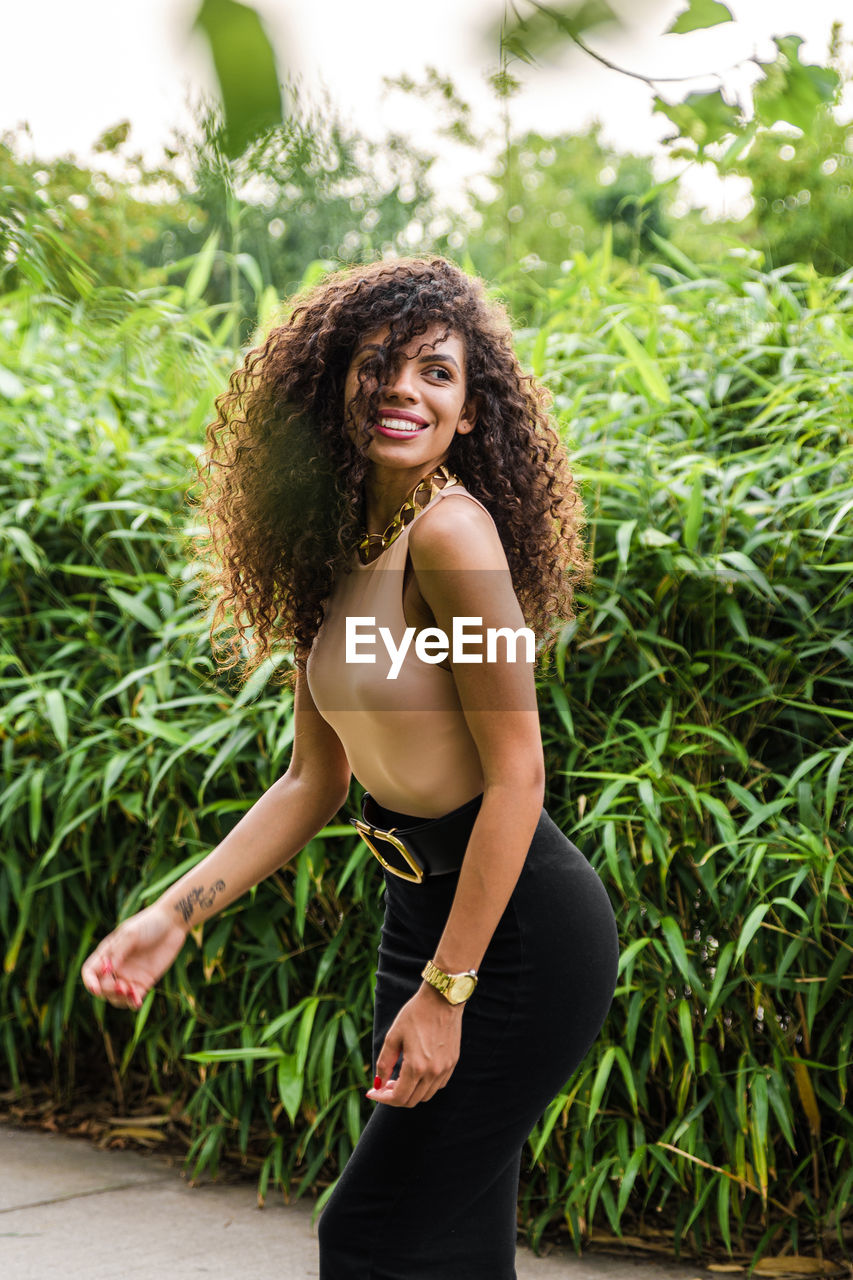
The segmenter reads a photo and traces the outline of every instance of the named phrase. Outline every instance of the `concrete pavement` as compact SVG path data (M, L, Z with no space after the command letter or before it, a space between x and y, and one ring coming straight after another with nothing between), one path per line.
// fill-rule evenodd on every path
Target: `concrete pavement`
M272 1195L263 1211L257 1209L254 1183L187 1185L176 1166L158 1153L102 1150L81 1139L0 1125L0 1275L5 1280L41 1280L52 1274L67 1280L181 1280L196 1276L219 1278L249 1277L253 1280L316 1280L318 1274L316 1228L311 1224L312 1204L304 1200L288 1206ZM588 1254L579 1260L573 1253L556 1250L543 1259L520 1247L517 1264L519 1280L706 1280L713 1274L701 1268Z

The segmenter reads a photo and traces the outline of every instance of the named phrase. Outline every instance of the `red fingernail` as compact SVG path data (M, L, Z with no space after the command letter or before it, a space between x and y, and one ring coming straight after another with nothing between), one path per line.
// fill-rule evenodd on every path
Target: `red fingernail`
M380 1076L376 1075L374 1079L373 1087L376 1091L382 1087L382 1080Z
M100 968L100 972L103 976L112 972L112 967L111 963L108 959L104 959L101 964Z

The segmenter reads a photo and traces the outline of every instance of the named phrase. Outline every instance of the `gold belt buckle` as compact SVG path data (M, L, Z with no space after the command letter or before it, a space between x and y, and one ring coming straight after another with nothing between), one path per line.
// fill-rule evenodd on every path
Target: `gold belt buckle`
M423 882L424 874L422 868L418 865L405 845L393 835L394 829L381 831L360 819L352 818L352 823L370 850L384 868L396 876L407 881L418 884ZM393 846L411 869L411 874L399 869L387 861L375 846L371 836L385 841Z

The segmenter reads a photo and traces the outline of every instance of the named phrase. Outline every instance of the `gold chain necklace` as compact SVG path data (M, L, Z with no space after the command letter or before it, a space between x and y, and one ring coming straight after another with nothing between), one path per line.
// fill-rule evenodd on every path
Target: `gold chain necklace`
M361 562L366 565L376 560L382 553L402 532L414 518L417 513L425 508L437 492L462 483L442 464L433 472L420 480L406 498L398 511L382 533L366 533L359 543L357 550Z

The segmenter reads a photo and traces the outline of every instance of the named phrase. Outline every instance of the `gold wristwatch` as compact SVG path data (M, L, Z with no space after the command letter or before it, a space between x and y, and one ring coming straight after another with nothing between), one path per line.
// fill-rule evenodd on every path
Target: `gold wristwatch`
M430 960L424 968L421 977L441 994L452 1005L458 1005L463 1003L474 993L478 980L476 971L472 969L461 973L451 974L444 971Z

